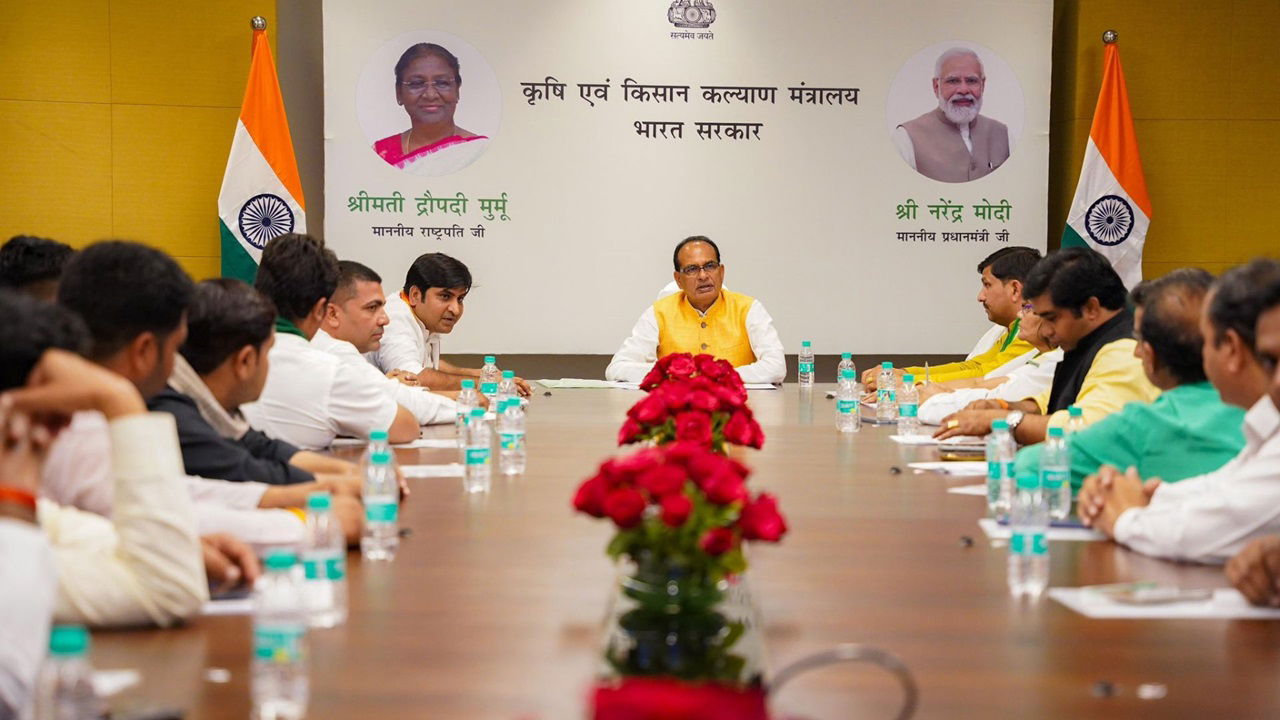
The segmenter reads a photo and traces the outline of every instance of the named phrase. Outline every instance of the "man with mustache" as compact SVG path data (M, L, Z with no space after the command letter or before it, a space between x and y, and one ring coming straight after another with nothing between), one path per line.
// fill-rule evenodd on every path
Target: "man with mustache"
M974 51L964 48L952 48L941 54L936 63L932 85L939 107L900 125L893 132L893 140L904 160L919 173L935 180L954 183L966 182L985 176L997 168L1009 157L1010 149L1008 130L1004 124L980 114L986 79L982 63Z

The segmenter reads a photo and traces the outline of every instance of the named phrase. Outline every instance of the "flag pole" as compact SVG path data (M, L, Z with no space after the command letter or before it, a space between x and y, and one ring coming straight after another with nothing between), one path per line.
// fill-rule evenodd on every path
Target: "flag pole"
M1116 43L1118 39L1118 33L1113 30L1108 30L1103 33L1102 38L1103 42L1108 45Z
M267 22L265 18L261 16L254 16L251 20L251 28L254 30L265 30L267 27Z

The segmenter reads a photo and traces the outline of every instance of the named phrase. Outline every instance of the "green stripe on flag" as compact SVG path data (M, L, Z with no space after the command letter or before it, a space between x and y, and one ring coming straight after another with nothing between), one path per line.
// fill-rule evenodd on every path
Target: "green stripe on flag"
M1062 248L1073 247L1090 247L1089 243L1077 233L1071 225L1066 225L1062 238L1061 245Z
M256 278L257 264L226 225L220 219L221 247L221 270L222 276L240 279L247 283L252 284Z

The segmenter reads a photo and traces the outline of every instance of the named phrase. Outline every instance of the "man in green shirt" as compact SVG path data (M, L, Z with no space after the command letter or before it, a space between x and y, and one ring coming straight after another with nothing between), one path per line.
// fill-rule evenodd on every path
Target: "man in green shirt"
M1244 445L1242 426L1244 409L1224 403L1217 389L1208 381L1204 367L1200 318L1213 277L1204 270L1186 267L1134 289L1136 346L1134 354L1142 360L1145 376L1163 393L1152 403L1131 402L1121 410L1066 438L1071 456L1071 484L1077 490L1085 478L1105 464L1121 468L1136 467L1142 477L1159 477L1165 482L1173 482L1215 470L1235 456ZM1039 473L1042 444L1026 447L1017 454L1016 473Z

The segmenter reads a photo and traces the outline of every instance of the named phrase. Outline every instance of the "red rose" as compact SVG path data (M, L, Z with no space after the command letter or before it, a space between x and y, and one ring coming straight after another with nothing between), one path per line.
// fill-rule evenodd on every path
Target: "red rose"
M741 720L768 720L764 691L758 688L739 689L735 687L713 683L694 684L666 677L628 677L613 685L599 684L594 691L594 705L593 720Z
M628 418L619 430L618 439L618 444L623 445L634 442L638 439L643 430L642 426L634 419Z
M737 389L726 385L717 385L714 391L723 405L726 409L736 410L744 408L746 401L746 391Z
M752 420L750 423L751 428L753 432L751 441L748 444L748 446L756 449L761 449L765 439L765 435L757 421Z
M662 451L651 448L646 448L619 459L612 460L612 467L624 481L634 482L637 476L651 468L661 465L663 461Z
M707 555L718 556L727 552L733 547L735 540L733 531L725 527L719 527L708 530L699 541L699 546Z
M652 497L659 498L677 493L684 487L686 476L684 469L675 465L659 465L645 471L638 476L636 482L637 486L649 492Z
M688 405L693 409L709 413L714 412L720 409L720 400L714 393L702 390L698 390L691 393Z
M709 416L704 413L693 411L686 411L676 416L676 440L691 442L703 445L709 445L712 440L712 426Z
M726 457L725 461L740 478L745 479L751 475L751 470L741 462L733 458Z
M636 489L628 487L612 490L606 495L603 504L604 513L622 529L626 529L639 525L647 504L642 494Z
M676 463L687 467L691 459L696 456L700 456L707 453L705 448L694 443L679 441L669 444L665 448L665 457L669 463Z
M740 515L739 522L744 539L772 542L778 542L788 529L784 518L778 510L776 500L773 496L767 493L761 493L756 499L744 506Z
M760 441L764 439L757 423L751 417L748 410L744 409L734 413L724 427L723 432L724 438L731 443L744 446L759 447L755 442L757 433L760 433Z
M666 378L665 373L662 369L655 365L646 375L639 384L640 389L647 391L651 390L663 382Z
M655 367L665 372L669 367L671 363L678 355L676 354L669 354L658 359L655 364Z
M597 475L583 482L576 492L573 502L574 507L579 511L594 517L605 517L604 500L609 490L608 486L601 476Z
M667 373L673 378L687 379L693 376L697 369L693 360L688 354L679 354L673 356L667 369Z
M703 375L710 375L715 378L717 376L711 374L714 372L720 372L715 357L709 354L698 354L694 359L698 372Z
M681 526L685 523L692 511L694 504L683 494L671 494L663 498L661 502L661 520L669 527L676 528Z
M668 415L667 407L662 398L654 394L650 394L635 404L628 412L628 416L634 419L643 425L655 425L664 422Z
M670 381L660 386L654 393L660 395L667 407L673 412L683 411L689 407L692 391L688 383L681 381Z
M747 492L743 479L727 467L706 479L700 484L710 502L721 505L727 505L747 499Z
M690 475L700 483L720 472L725 465L725 458L701 446L697 452L691 453L687 463Z

